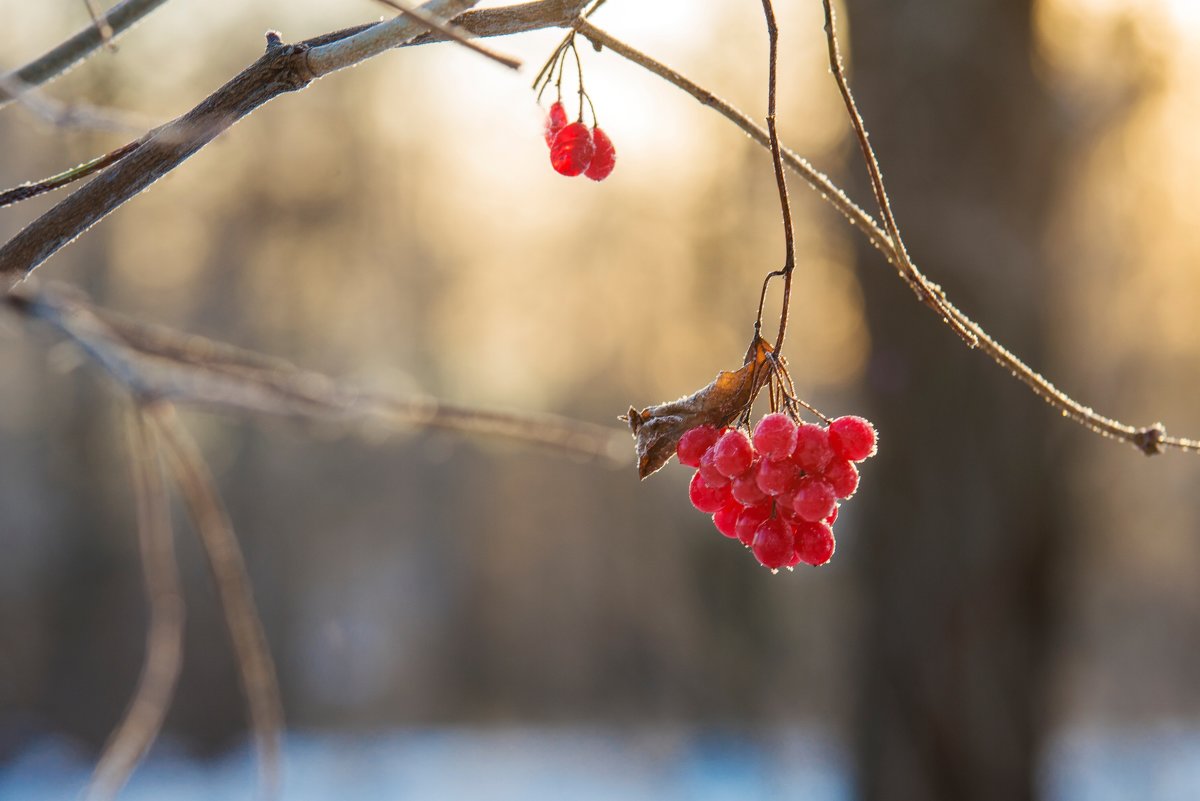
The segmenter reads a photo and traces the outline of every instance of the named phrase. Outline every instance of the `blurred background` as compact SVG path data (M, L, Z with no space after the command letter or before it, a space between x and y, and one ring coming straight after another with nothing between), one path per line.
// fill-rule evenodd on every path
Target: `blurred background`
M801 394L828 414L863 413L879 425L882 448L838 522L839 550L830 566L771 576L687 504L687 471L673 465L641 484L631 463L620 469L492 441L440 434L363 434L276 420L186 417L212 466L245 549L283 691L289 727L286 798L1193 799L1200 795L1200 459L1174 453L1151 459L1067 422L935 320L840 216L793 179L799 264L787 354ZM615 174L601 185L551 171L529 80L561 36L545 30L493 42L527 62L519 77L449 44L391 53L269 103L38 270L39 278L71 282L120 312L271 353L370 387L614 424L619 413L686 394L741 362L762 276L780 264L783 243L770 158L722 118L616 55L581 48L589 94L619 153ZM1173 434L1200 436L1200 243L1200 3L1180 0L846 0L841 19L850 72L911 254L963 310L1081 401L1136 425L1162 420ZM49 330L3 314L0 333L0 798L74 797L134 689L146 623L119 393ZM267 28L293 41L386 13L369 1L216 3L174 0L43 94L63 102L95 104L147 128L184 112L260 54ZM233 659L203 558L182 518L177 536L189 603L183 677L161 741L125 798L252 797L255 777ZM758 117L765 111L766 45L759 2L610 1L594 21ZM870 207L869 194L826 61L818 0L781 0L780 136ZM57 128L16 104L0 113L0 186L44 177L128 141L129 133ZM84 2L0 0L2 70L23 64L89 21ZM3 210L0 234L6 240L62 194Z

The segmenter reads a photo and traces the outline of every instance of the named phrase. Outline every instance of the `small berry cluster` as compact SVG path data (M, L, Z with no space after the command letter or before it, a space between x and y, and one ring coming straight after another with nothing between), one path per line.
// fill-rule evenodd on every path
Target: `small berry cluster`
M838 500L853 496L860 478L855 464L875 454L876 429L862 417L848 416L833 420L827 428L813 424L797 424L786 414L777 411L761 418L750 437L741 428L719 430L707 425L688 430L678 442L677 455L681 464L697 468L688 489L692 506L711 516L716 527L726 537L740 540L766 568L790 568L802 562L815 566L827 563L836 549L832 526L838 515Z
M614 169L616 157L615 148L606 133L596 125L589 129L581 119L569 124L567 114L561 101L557 101L550 107L545 123L545 141L550 150L550 158L553 169L562 175L572 177L582 174L595 181L601 181L608 177Z

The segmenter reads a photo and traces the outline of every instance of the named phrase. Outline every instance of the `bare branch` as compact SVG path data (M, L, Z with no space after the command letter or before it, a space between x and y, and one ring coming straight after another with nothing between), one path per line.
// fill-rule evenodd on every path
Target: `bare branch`
M1167 436L1161 422L1139 428L1099 414L1068 396L995 340L947 299L939 286L927 282L948 314L976 339L978 348L1024 383L1039 397L1070 419L1100 435L1129 443L1148 455L1158 454L1166 447L1200 454L1200 440ZM574 23L577 30L596 45L606 47L688 93L702 104L712 108L735 124L761 146L769 147L769 133L735 107L677 72L586 21L581 18ZM907 283L908 277L891 238L870 214L857 205L825 175L791 150L781 148L784 162L807 181L822 197L838 210L878 248Z
M144 660L138 685L124 718L113 732L97 764L86 796L95 801L114 798L148 751L159 732L174 695L182 661L184 615L184 603L174 549L169 504L157 450L140 410L130 410L128 430L132 471L136 502L139 540L149 612Z
M167 0L124 0L95 22L35 60L0 77L0 108L13 101L20 92L15 92L11 87L29 88L41 85L64 73L85 59L106 42L105 31L110 33L109 40L120 35Z
M254 602L252 588L238 541L211 476L197 446L177 419L173 406L164 401L146 405L144 413L153 423L160 437L177 484L187 504L194 527L202 543L224 611L230 633L260 761L260 780L264 797L277 797L280 783L280 753L284 719L278 684L262 623Z
M0 248L0 293L8 290L68 242L162 177L257 107L283 93L302 89L317 77L361 61L417 35L417 24L399 18L360 29L351 29L293 45L283 45L275 34L268 36L267 53L186 114L148 133L128 156L107 169L31 223ZM479 35L499 35L568 24L584 3L574 0L546 0L466 15L459 21L465 29ZM473 2L475 0L434 0L423 8L434 13ZM428 34L420 42L444 41Z
M58 174L37 182L28 183L0 192L0 207L14 204L62 187L93 174L118 161L138 146L139 142L132 142L103 155Z
M513 70L519 70L522 65L521 60L500 53L469 38L469 33L455 25L438 19L418 9L410 7L395 0L377 0L382 3L397 10L404 15L420 23L430 30L438 33L448 40L453 41L498 63Z
M495 436L623 465L626 460L627 439L623 431L547 414L505 412L448 404L429 397L402 397L348 387L324 375L298 369L288 362L160 327L140 323L91 305L76 292L50 291L35 293L25 287L7 297L10 306L25 316L46 321L82 347L87 354L137 397L163 400L213 411L266 414L339 421L371 419L393 428L436 428L470 434Z

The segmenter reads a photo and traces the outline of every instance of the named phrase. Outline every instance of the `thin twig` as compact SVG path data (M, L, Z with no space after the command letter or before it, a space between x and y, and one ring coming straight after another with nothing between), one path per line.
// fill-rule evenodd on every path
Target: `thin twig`
M783 275L784 285L779 325L774 351L776 355L780 354L786 333L795 260L794 229L785 175L780 150L776 119L778 29L771 0L762 0L769 42L768 110L766 118L770 149L777 183L785 234L785 258L783 267L771 275ZM759 314L756 320L754 334L757 339L761 325L762 301L760 297Z
M182 662L184 614L184 603L174 549L169 504L158 453L145 419L139 409L130 411L128 427L133 483L137 508L138 534L149 613L144 660L137 687L124 718L113 732L95 768L87 793L91 801L114 798L145 756L160 730L173 698Z
M96 0L83 0L86 6L93 24L96 28L100 37L102 44L115 50L115 46L112 42L114 32L110 23L104 18L102 10Z
M926 282L941 301L944 311L976 339L978 348L1024 383L1038 396L1065 416L1098 434L1132 444L1148 455L1159 453L1166 447L1200 454L1200 440L1167 436L1161 422L1139 428L1099 414L1068 396L986 333L981 327L951 303L937 285ZM672 69L584 20L576 20L575 29L595 44L607 48L685 91L702 104L712 108L735 124L761 146L770 147L768 132L735 107ZM846 217L885 257L897 270L901 278L908 281L907 275L889 235L870 214L857 205L829 178L800 156L786 148L781 148L784 163L804 178L818 194Z
M0 192L0 208L29 199L62 187L93 174L116 162L131 152L138 146L139 142L131 142L108 153L41 181L28 183Z
M469 33L455 25L432 16L417 8L410 7L395 0L377 0L418 22L427 28L440 34L448 40L453 41L498 63L513 70L519 70L523 63L519 59L502 54L471 39Z
M250 713L250 722L260 760L260 780L264 798L277 798L280 786L280 756L284 718L278 683L262 623L254 602L252 588L239 543L215 485L197 446L177 418L173 406L165 402L156 402L144 408L159 435L177 484L189 509L191 519L205 551L229 629L243 690Z
M105 44L104 25L110 32L109 41L119 36L152 11L163 4L167 0L123 0L100 18L100 25L94 24L89 25L70 38L33 61L0 77L0 108L11 102L17 97L8 87L17 86L28 88L36 87L53 79L66 72Z
M873 192L896 257L894 263L919 299L942 317L970 348L977 345L976 335L948 310L940 289L932 286L913 263L906 250L887 195L880 168L846 78L837 38L834 14L830 0L822 0L825 14L825 28L830 65L867 168Z

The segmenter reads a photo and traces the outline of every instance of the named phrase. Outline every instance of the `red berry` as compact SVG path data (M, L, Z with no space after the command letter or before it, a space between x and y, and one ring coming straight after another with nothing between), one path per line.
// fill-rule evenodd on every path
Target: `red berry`
M806 424L798 427L797 432L797 441L793 457L797 465L808 474L817 474L824 470L834 456L829 440L828 432L820 426L812 424Z
M715 446L707 450L701 458L699 468L699 473L710 486L727 486L730 482L730 478L719 471L715 465Z
M760 563L773 570L785 566L795 552L793 532L782 518L776 517L764 521L756 531L751 545L753 553Z
M614 169L616 156L614 147L610 139L604 131L598 127L593 127L592 134L595 147L595 152L585 173L587 177L595 181L601 181L608 177Z
M820 522L836 511L836 498L834 490L826 481L810 476L806 476L800 480L793 498L793 508L800 519L810 522Z
M712 519L718 531L727 537L737 539L736 524L744 508L741 504L735 501L731 501L713 514Z
M693 477L689 486L689 498L693 506L700 511L709 514L714 514L732 501L729 486L713 487L705 482L701 474L697 472Z
M798 476L797 466L790 460L776 462L763 459L758 465L756 478L759 488L768 495L777 496L784 494L794 487Z
M833 421L829 427L829 441L834 452L841 458L852 461L861 461L873 455L876 451L876 432L872 424L863 418L855 416L844 416Z
M794 451L796 444L796 425L786 414L777 412L764 416L755 427L753 438L754 446L764 458L777 461L788 458Z
M677 445L677 454L680 464L692 467L699 467L701 456L720 439L721 432L711 426L701 426L689 430L683 434Z
M832 512L829 516L825 518L824 522L830 526L834 524L838 517L839 513L839 508L836 504Z
M591 162L595 149L590 130L581 122L577 121L562 128L552 141L550 152L551 164L556 171L565 176L577 176L584 172Z
M812 566L817 566L827 563L833 555L835 548L835 539L831 528L824 522L800 522L795 527L794 549L800 560Z
M551 146L558 133L567 125L568 119L565 109L561 101L556 101L550 108L544 126L544 135L547 146Z
M736 524L735 529L738 538L744 545L748 546L752 544L755 533L760 525L770 518L772 508L770 503L747 507L740 514Z
M718 471L730 478L739 476L746 472L754 461L754 450L749 438L743 430L733 429L724 433L713 448L713 462Z
M769 496L758 487L757 480L757 471L754 466L731 481L732 496L746 507L761 503L767 500Z
M832 488L838 498L845 499L851 497L856 490L859 482L859 475L856 467L852 462L841 459L837 459L826 468L823 476Z

